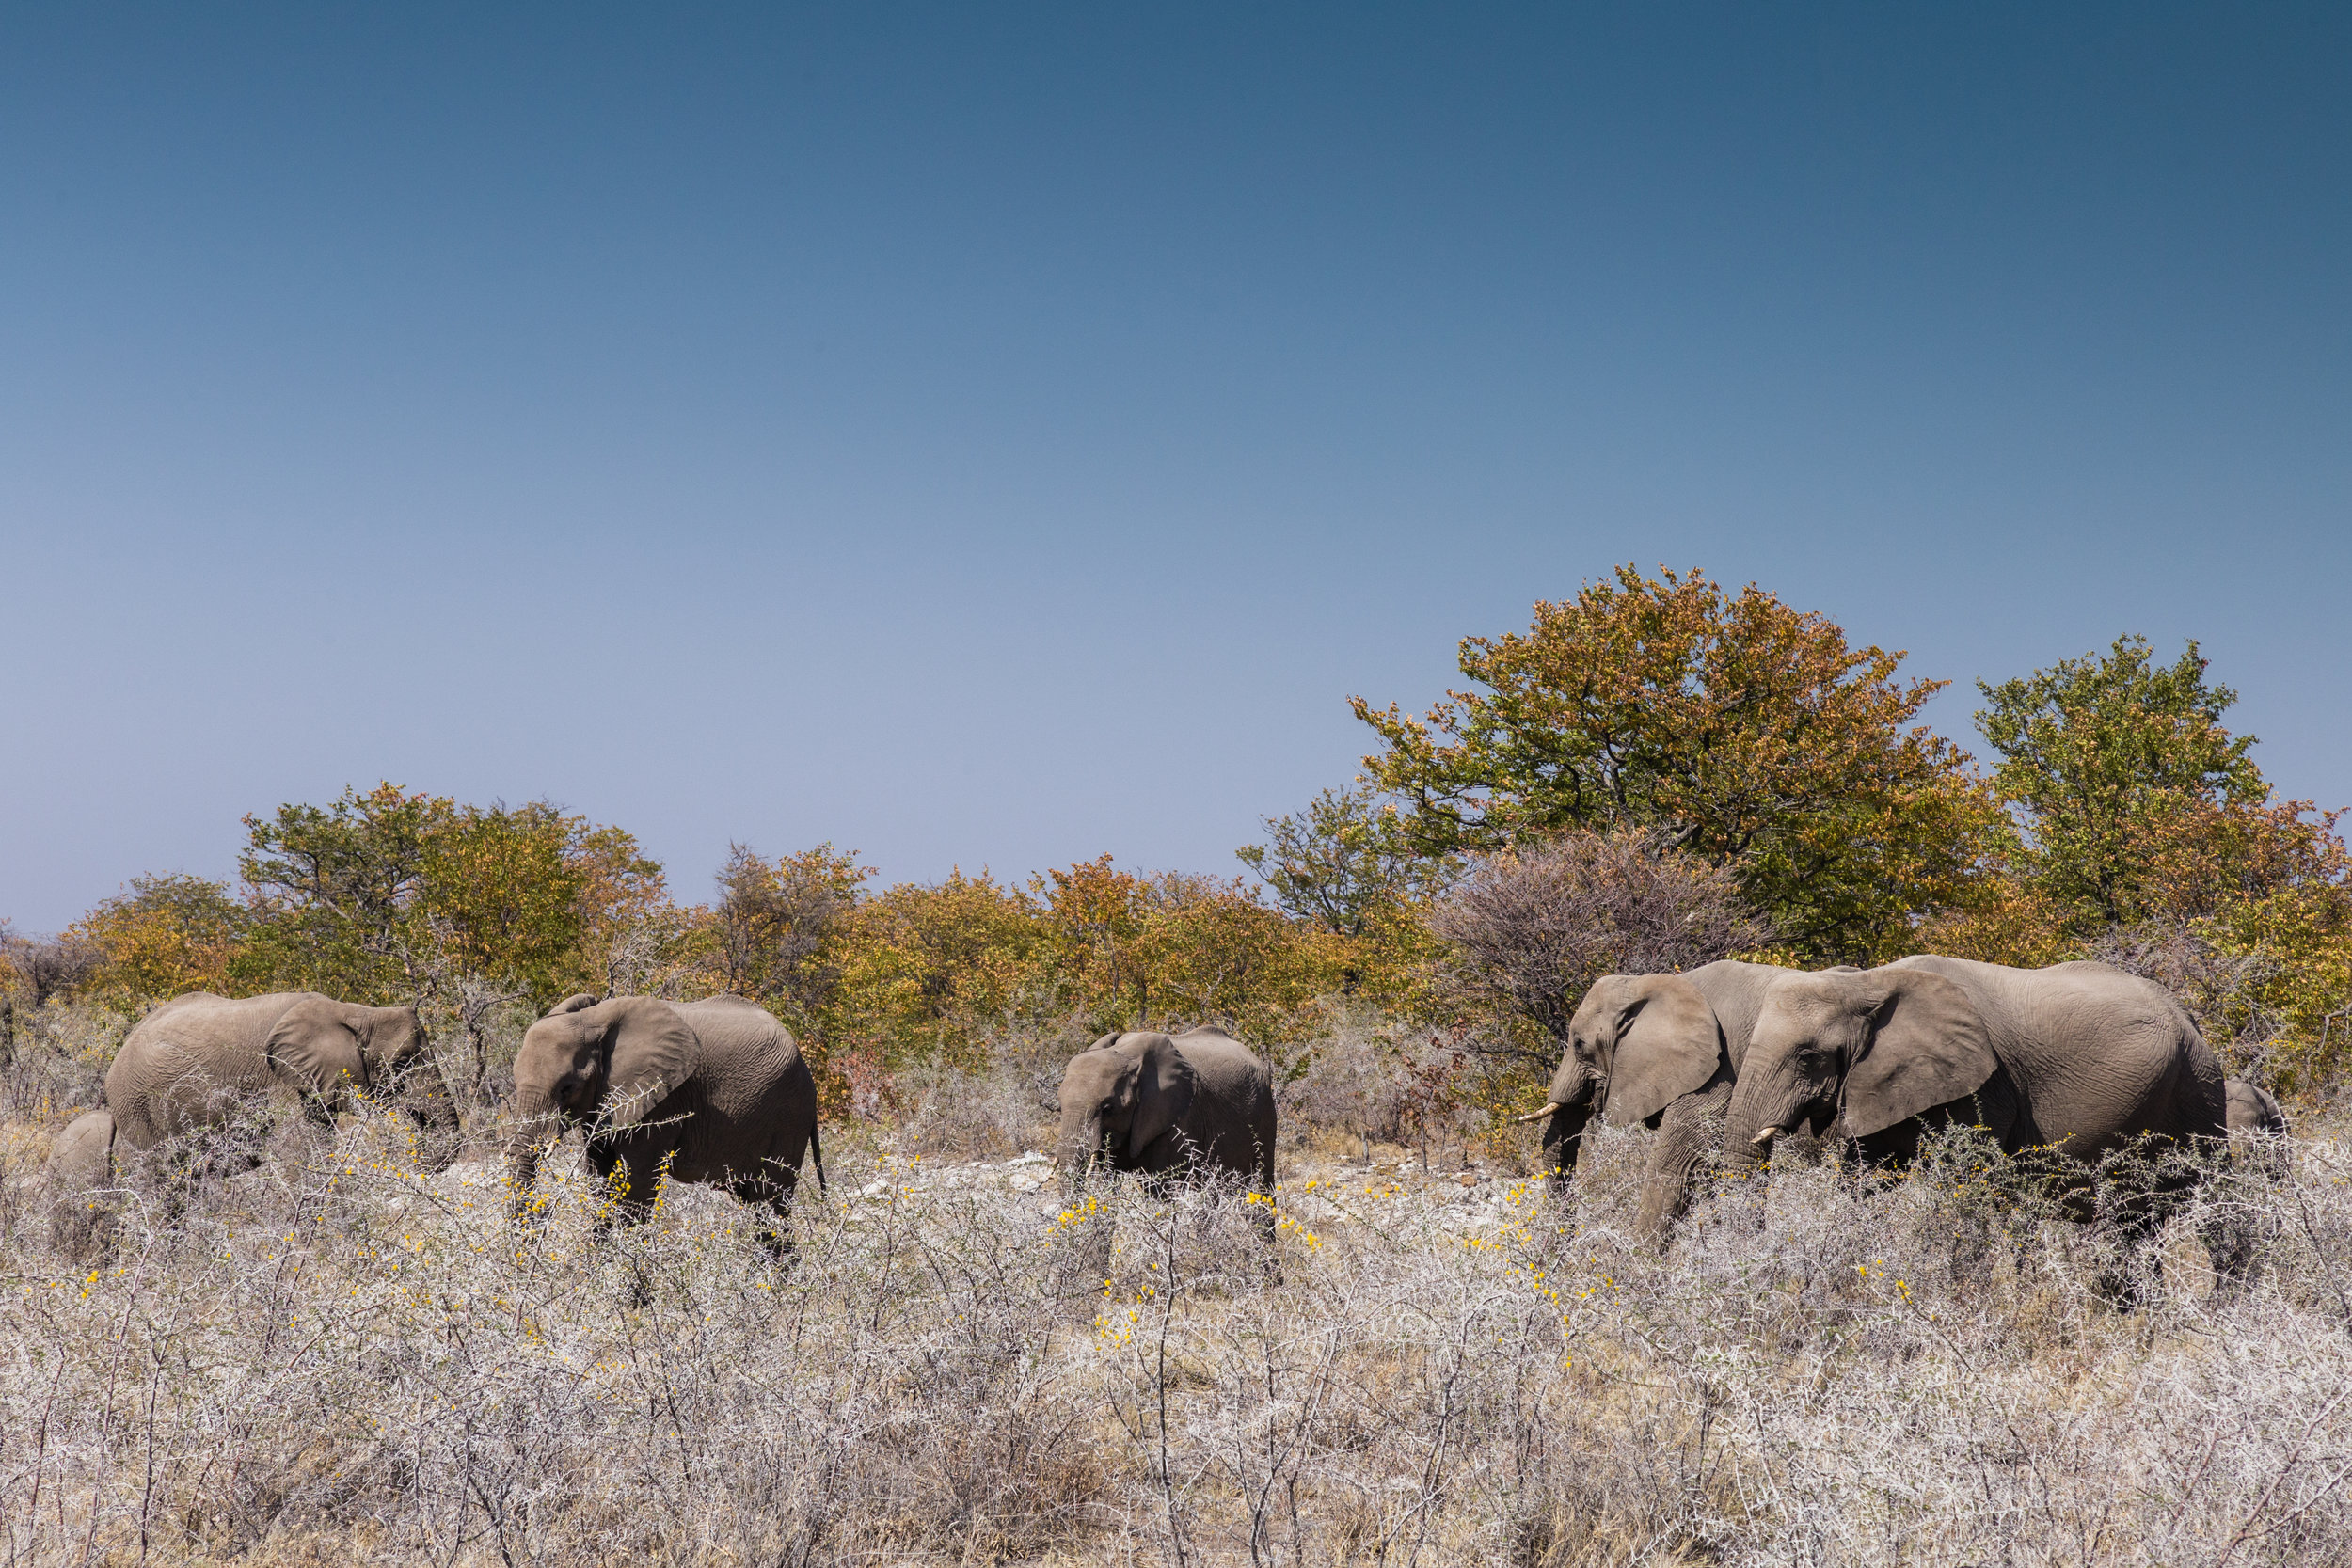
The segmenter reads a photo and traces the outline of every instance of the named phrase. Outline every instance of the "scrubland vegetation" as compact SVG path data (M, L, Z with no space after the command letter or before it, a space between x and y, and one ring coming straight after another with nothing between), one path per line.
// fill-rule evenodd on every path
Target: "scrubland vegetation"
M572 1177L519 1243L492 1163L419 1175L393 1117L344 1128L336 1145L174 1196L135 1177L95 1267L57 1255L20 1164L6 1232L8 1449L0 1526L18 1560L898 1562L2316 1562L2351 1553L2352 1154L2334 1137L2301 1139L2282 1181L2250 1178L2209 1201L2243 1208L2265 1236L2261 1279L2234 1299L2215 1293L2186 1216L2140 1311L2120 1312L2089 1283L2104 1264L2096 1237L2053 1222L1972 1254L1954 1236L1995 1236L2017 1200L1982 1152L1959 1143L1899 1184L1811 1166L1712 1200L1663 1256L1630 1240L1640 1133L1607 1134L1564 1204L1497 1151L1419 1153L1294 1124L1274 1273L1231 1191L1155 1205L1132 1189L1064 1210L1041 1164L974 1160L1036 1140L1037 1096L1013 1074L979 1085L934 1076L894 1124L837 1138L831 1201L802 1204L800 1268L779 1275L729 1199L675 1187L651 1226L591 1242L596 1196Z
M2193 646L2167 667L2140 641L1981 689L1985 766L1915 723L1935 686L1764 592L1627 569L1508 636L1464 642L1465 690L1422 718L1358 702L1379 744L1359 781L1267 826L1240 877L1128 871L1106 856L1015 880L983 870L894 886L832 843L776 857L739 846L697 903L623 831L536 803L471 805L389 784L247 818L238 887L170 873L136 880L55 938L0 937L0 1532L12 1560L580 1562L2284 1562L2352 1560L2352 1164L2342 1090L2352 1003L2352 867L2331 814L2274 797ZM2167 985L2231 1067L2284 1096L2298 1136L2204 1192L2127 1310L2100 1282L2129 1267L2100 1230L2058 1222L1999 1153L1955 1133L1900 1180L1785 1155L1768 1193L1716 1178L1663 1253L1631 1238L1642 1132L1600 1132L1565 1196L1534 1179L1534 1133L1518 1128L1592 978L1743 955L1810 967L1925 951L2028 965L2095 956ZM536 1229L512 1231L493 1150L522 1029L576 990L753 997L793 1029L818 1077L833 1188L800 1204L798 1268L779 1273L731 1198L670 1187L651 1226L596 1237L601 1195L567 1174ZM467 1122L468 1157L434 1175L389 1117L351 1118L329 1138L265 1105L231 1137L147 1158L98 1206L54 1207L38 1165L145 1008L193 988L238 994L294 988L421 1007ZM1102 1031L1212 1021L1260 1045L1276 1065L1283 1117L1277 1260L1268 1267L1240 1193L1105 1191L1068 1210L1041 1162L1061 1063ZM2218 1291L2193 1237L2223 1222L2257 1241L2255 1282Z

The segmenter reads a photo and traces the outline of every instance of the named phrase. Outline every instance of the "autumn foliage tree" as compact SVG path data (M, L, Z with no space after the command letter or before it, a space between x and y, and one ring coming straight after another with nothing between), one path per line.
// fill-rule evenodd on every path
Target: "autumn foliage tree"
M1995 814L1963 752L1915 721L1942 681L1896 679L1902 654L1850 645L1836 624L1751 585L1734 595L1697 572L1645 578L1630 564L1565 602L1538 604L1529 631L1463 641L1458 667L1472 684L1419 718L1351 700L1386 749L1365 760L1371 782L1408 803L1407 829L1424 854L1500 850L1560 830L1636 830L1732 873L1743 896L1801 955L1820 960L1877 958L1904 950L1915 918L1963 895Z
M2026 963L2093 954L2164 980L2198 1016L2217 1045L2234 1045L2233 1067L2250 1069L2255 1047L2276 1061L2275 1081L2312 1082L2337 1069L2344 1049L2342 1010L2352 998L2352 859L2336 829L2339 815L2277 797L2251 756L2254 736L2232 735L2222 721L2236 693L2206 679L2207 664L2194 641L2169 665L2157 664L2145 638L2121 636L2105 656L2090 653L1999 684L1979 683L1986 703L1977 721L1997 758L1991 784L2009 816L1977 902L1931 927L1928 939L1966 955Z
M224 991L233 989L232 974L250 923L250 912L223 883L182 873L135 878L123 891L99 904L67 933L84 943L94 960L81 980L129 1007L192 990Z

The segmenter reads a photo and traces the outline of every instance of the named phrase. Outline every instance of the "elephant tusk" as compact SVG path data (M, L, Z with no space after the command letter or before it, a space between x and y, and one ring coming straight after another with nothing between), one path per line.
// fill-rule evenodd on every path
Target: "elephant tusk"
M1777 1125L1767 1125L1751 1139L1751 1147L1769 1146L1782 1130Z
M1524 1124L1539 1120L1553 1114L1560 1109L1559 1103L1555 1101L1547 1103L1538 1110L1514 1118L1514 1124Z

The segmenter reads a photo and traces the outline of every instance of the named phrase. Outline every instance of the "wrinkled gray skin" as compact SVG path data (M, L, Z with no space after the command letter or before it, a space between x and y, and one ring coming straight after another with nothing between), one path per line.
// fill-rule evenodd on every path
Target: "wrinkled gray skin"
M2291 1130L2279 1101L2269 1092L2248 1081L2233 1077L2225 1081L2227 1126L2234 1158L2244 1160L2252 1169L2274 1180L2284 1178L2289 1158L2284 1143Z
M747 1204L764 1205L773 1213L763 1239L779 1257L790 1253L789 1211L804 1156L813 1156L821 1192L823 1180L814 1080L790 1034L766 1010L737 996L720 996L688 1004L631 995L600 1002L584 995L572 997L530 1027L516 1061L515 1129L508 1148L516 1217L526 1217L540 1156L571 1126L585 1128L588 1164L617 1192L616 1219L634 1225L648 1215L666 1158L668 1179L723 1186Z
M1179 1034L1132 1033L1107 1035L1068 1063L1061 1082L1057 1160L1066 1186L1074 1191L1100 1170L1141 1172L1156 1188L1188 1173L1231 1172L1262 1195L1273 1194L1277 1118L1269 1066L1244 1043L1211 1026Z
M2090 1180L2103 1157L2132 1149L2155 1157L2217 1149L2226 1131L2223 1069L2185 1013L2162 988L2103 964L2079 962L2029 971L1941 957L1918 957L1869 971L1791 976L1770 987L1732 1098L1724 1157L1729 1169L1750 1168L1769 1153L1772 1134L1804 1123L1829 1129L1867 1164L1902 1164L1915 1155L1923 1131L1955 1120L1984 1127L2009 1151L2038 1148L2055 1151L2055 1190L2078 1220L2105 1214L2129 1238L2145 1238L2199 1179L2186 1164L2103 1183Z
M56 1137L43 1170L49 1196L53 1245L69 1256L83 1257L98 1249L107 1229L109 1216L95 1195L111 1184L115 1123L111 1113L102 1107L76 1117Z
M1636 1225L1641 1235L1661 1242L1687 1206L1691 1180L1705 1158L1718 1150L1717 1137L1767 990L1774 981L1799 972L1774 966L1723 959L1682 974L1603 976L1588 990L1570 1023L1570 1039L1547 1098L1556 1109L1544 1126L1543 1144L1549 1164L1564 1185L1576 1164L1582 1133L1596 1116L1610 1126L1645 1125L1655 1130Z
M428 1050L429 1040L414 1007L365 1007L310 992L284 992L234 1000L198 991L155 1007L133 1028L106 1074L103 1101L113 1118L115 1150L144 1152L166 1140L230 1122L252 1098L293 1096L314 1124L330 1127L335 1114L358 1109L362 1098L404 1110L427 1135L423 1153L441 1169L457 1154L458 1115Z

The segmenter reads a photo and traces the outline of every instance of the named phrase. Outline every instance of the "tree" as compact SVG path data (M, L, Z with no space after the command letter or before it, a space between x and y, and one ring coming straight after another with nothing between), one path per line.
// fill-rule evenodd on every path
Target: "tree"
M434 961L427 978L444 985L456 975L475 977L545 1008L578 985L586 874L576 859L576 842L587 825L545 802L530 802L518 807L446 806L437 813L421 837L422 856L415 899Z
M827 1011L828 1046L867 1052L887 1065L912 1060L944 1060L966 1067L977 1065L974 1050L979 1033L1016 1015L1051 1011L1050 978L1039 962L1045 937L1034 905L1017 889L1000 885L985 871L970 877L957 869L937 884L900 883L858 903L838 935L836 997Z
M54 997L70 993L84 984L103 961L103 956L82 932L73 929L51 940L18 936L8 920L0 920L0 1062L13 1058L21 1014L36 1011Z
M1697 571L1646 579L1629 563L1565 603L1538 603L1529 632L1463 641L1459 668L1481 689L1453 692L1422 719L1350 700L1387 748L1365 760L1371 783L1407 801L1406 832L1423 854L1498 850L1561 829L1637 830L1732 873L1744 897L1802 954L1818 959L1883 958L1905 947L1915 917L1963 895L1994 813L1964 753L1913 721L1942 681L1894 679L1902 653L1849 646L1840 628L1820 613L1797 611L1753 584L1733 596Z
M429 834L453 814L454 802L385 783L363 797L349 786L331 807L283 803L270 818L247 816L248 847L240 857L240 871L258 918L243 968L257 986L323 990L349 1001L374 1004L413 1001L423 991L431 938L416 905L426 877Z
M1316 998L1340 989L1349 951L1329 933L1263 905L1242 880L1170 872L1140 874L1119 871L1106 855L1031 879L1030 890L1051 939L1050 959L1057 994L1095 1028L1109 1031L1221 1022L1266 1049L1293 1030Z
M240 862L250 910L249 936L234 968L249 988L313 989L362 1003L415 1003L464 990L486 1006L501 996L545 1007L565 993L604 979L625 927L666 904L660 867L641 854L632 836L543 802L478 807L386 784L364 795L348 788L330 807L285 803L270 818L246 817L249 844Z
M2207 662L2193 641L2170 665L2157 665L2146 639L2126 634L2109 649L1979 689L1987 702L1977 721L1999 758L1992 780L2010 828L1985 881L1985 905L1930 930L1948 950L2016 963L2092 955L2149 975L2172 989L2238 1070L2257 1069L2280 1087L2315 1085L2336 1070L2347 1049L2346 1003L2352 1000L2352 857L2336 830L2340 814L2276 797L2250 754L2255 737L2233 736L2221 721L2236 693L2207 679Z
M135 878L124 891L100 903L70 930L69 936L83 944L95 960L81 983L133 1007L192 990L233 991L232 976L248 927L247 911L224 884L188 874Z
M2204 678L2208 664L2192 640L2170 666L2158 666L2144 637L2119 636L2107 656L2086 655L1999 684L1978 683L1987 704L1977 723L1999 758L1992 783L2016 831L2009 851L2019 878L2052 904L2068 928L2086 938L2112 925L2207 917L2234 903L2297 886L2338 882L2345 869L2332 815L2314 816L2308 801L2278 802L2250 754L2255 736L2233 736L2220 721L2237 694Z
M746 845L731 844L728 860L717 877L719 899L711 911L723 990L775 1003L803 1030L832 1003L838 981L838 957L833 940L857 904L872 870L857 864L855 852L837 852L830 843L770 863Z
M1347 939L1366 936L1386 914L1428 895L1442 884L1451 863L1419 853L1408 837L1397 808L1368 789L1321 791L1300 815L1263 819L1268 843L1241 847L1235 853L1265 884L1278 908L1291 917Z

